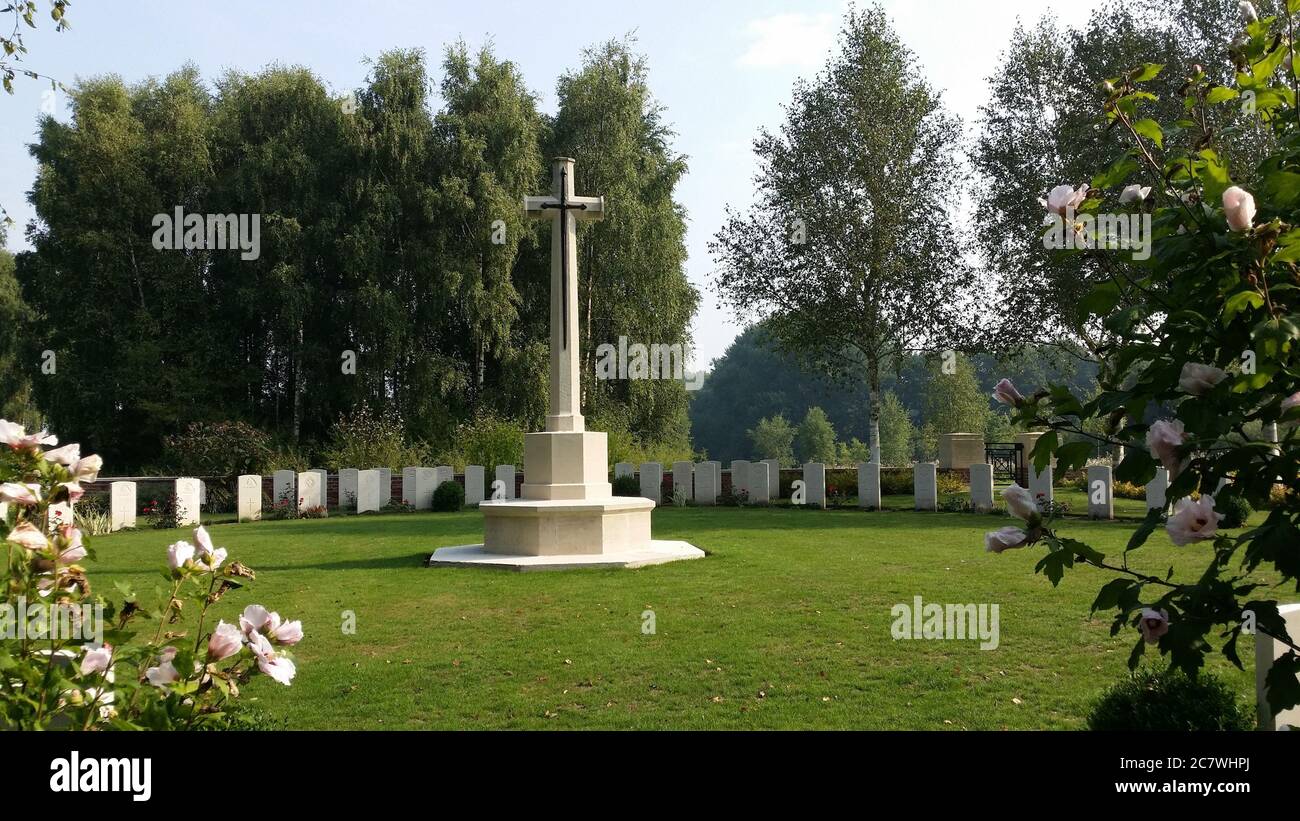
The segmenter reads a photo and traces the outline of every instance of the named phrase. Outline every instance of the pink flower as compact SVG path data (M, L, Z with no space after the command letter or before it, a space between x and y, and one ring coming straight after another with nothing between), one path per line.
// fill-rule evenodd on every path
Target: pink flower
M1157 610L1145 607L1141 612L1138 628L1144 640L1149 644L1157 644L1160 638L1169 631L1169 620L1167 612L1163 609Z
M4 483L0 488L0 501L10 503L27 506L33 505L39 502L40 485L32 483L25 484L15 483Z
M1088 186L1085 182L1077 191L1071 186L1062 184L1052 189L1046 200L1040 198L1039 202L1049 211L1065 217L1069 211L1076 210L1086 198Z
M80 667L81 675L87 675L91 673L105 673L110 667L113 649L111 645L88 645Z
M1005 527L995 531L986 533L985 540L986 552L1000 553L1007 549L1019 548L1025 546L1029 537L1022 529L1014 527Z
M180 570L193 560L195 552L194 546L185 541L179 541L167 547L168 563L169 568L175 571Z
M1178 455L1177 450L1187 439L1183 423L1179 420L1170 421L1158 420L1152 424L1148 432L1146 441L1152 457L1158 461L1169 471L1171 480L1181 468L1184 460Z
M46 451L42 456L48 461L64 465L66 467L71 467L76 464L80 457L80 451L79 444L74 443L54 449Z
M29 522L23 521L10 531L6 541L20 546L28 550L43 550L49 545L45 534Z
M1231 230L1235 232L1243 232L1251 229L1256 212L1255 202L1251 194L1237 186L1231 186L1223 191L1222 200L1226 219Z
M220 621L213 632L208 645L208 661L214 662L223 660L238 653L242 647L242 636L239 629L235 625Z
M84 490L78 482L74 481L61 483L61 486L67 489L69 504L75 504L84 494Z
M180 675L173 662L178 650L174 647L169 646L164 648L159 657L159 665L146 669L145 676L149 683L160 688L180 680Z
M250 603L239 617L240 628L246 637L251 637L262 630L263 626L269 622L271 614L264 606Z
M49 435L47 431L43 430L34 434L26 434L24 426L0 418L0 444L6 445L15 450L27 449L35 450L42 446L52 446L57 445L57 437Z
M96 454L80 458L71 468L74 478L78 481L95 481L102 466L102 459Z
M1176 545L1182 546L1193 542L1213 538L1217 531L1217 525L1223 515L1214 512L1215 499L1211 496L1203 494L1199 499L1194 501L1189 498L1184 498L1178 502L1173 513L1167 521L1166 528L1171 540Z
M1228 375L1226 371L1207 364L1189 362L1184 364L1180 374L1179 387L1184 391L1192 395L1199 396L1206 394Z
M285 622L272 628L270 634L277 644L294 645L303 639L303 633L301 621L295 620ZM273 619L278 622L280 616L276 613L272 613Z
M997 384L992 394L992 398L1005 405L1015 407L1024 401L1024 397L1015 387L1009 379L1003 378Z
M1151 190L1150 186L1140 186L1136 184L1130 184L1123 189L1119 197L1120 204L1126 204L1145 201Z
M1003 491L1002 495L1007 503L1009 512L1014 516L1027 520L1040 513L1033 496L1029 490L1014 483Z
M60 535L68 541L68 545L59 553L58 560L59 564L72 564L87 556L87 551L82 542L82 532L77 528L69 525L65 525L60 528Z
M258 661L258 666L261 671L279 683L289 686L296 673L295 665L288 657L277 653L273 645L261 633L255 633L250 637L249 646Z
M215 548L210 536L204 527L200 526L194 532L197 545L195 556L195 563L203 572L210 572L216 570L224 561L227 556L227 550L223 548Z

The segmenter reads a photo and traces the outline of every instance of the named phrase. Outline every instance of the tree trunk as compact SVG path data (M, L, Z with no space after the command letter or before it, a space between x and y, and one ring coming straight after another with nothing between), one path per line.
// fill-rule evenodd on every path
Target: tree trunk
M297 340L293 355L292 440L296 445L299 441L301 424L303 386L301 358L302 354L303 330L300 322L298 326L296 336Z
M870 394L869 399L869 439L871 462L879 465L881 461L880 430L879 425L881 408L879 362L876 358L872 357L867 361Z

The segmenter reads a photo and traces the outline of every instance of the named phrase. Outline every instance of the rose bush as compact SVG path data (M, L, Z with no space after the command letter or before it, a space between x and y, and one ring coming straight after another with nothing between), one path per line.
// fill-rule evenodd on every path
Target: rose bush
M1185 116L1161 125L1140 112L1154 96L1143 87L1165 67L1146 64L1102 83L1104 126L1126 140L1122 157L1078 191L1061 185L1043 201L1049 214L1078 215L1113 210L1150 213L1154 240L1149 260L1084 244L1070 253L1094 255L1108 272L1081 305L1081 319L1113 340L1103 351L1097 396L1084 400L1055 384L1025 396L1007 381L999 384L993 398L1013 407L1019 425L1046 430L1031 455L1040 471L1055 457L1060 473L1083 466L1097 441L1125 448L1125 458L1115 467L1115 479L1141 485L1153 479L1158 465L1169 470L1173 515L1153 509L1133 534L1121 556L1112 558L1065 534L1059 517L1033 510L1017 490L1008 497L1009 508L1026 523L989 534L985 547L992 552L1037 545L1046 549L1036 568L1058 585L1067 570L1083 562L1114 574L1096 596L1093 611L1114 611L1113 634L1130 627L1138 633L1129 664L1135 668L1148 645L1169 656L1172 664L1193 675L1210 652L1219 651L1239 667L1238 640L1251 626L1291 648L1272 666L1267 682L1274 710L1300 703L1300 637L1288 635L1271 590L1249 574L1267 567L1283 580L1283 590L1300 591L1300 226L1300 137L1296 106L1300 80L1294 55L1300 0L1287 0L1282 16L1258 18L1252 5L1243 4L1244 31L1232 46L1237 75L1232 87L1214 86L1195 65L1183 86ZM1276 146L1254 169L1238 169L1225 155L1209 112L1218 105L1239 105L1256 114ZM1187 578L1136 572L1127 561L1161 527L1174 544L1205 557L1204 571ZM1227 500L1244 499L1260 510L1274 503L1262 525L1237 533L1226 533L1218 524ZM1080 233L1099 223L1082 219L1071 226Z
M75 502L82 494L80 482L95 480L102 464L97 456L81 456L77 445L54 448L58 440L44 432L29 434L19 425L0 419L0 498L10 507L0 526L7 551L7 573L3 599L7 615L0 641L0 727L20 729L156 729L221 728L234 719L240 686L259 673L288 686L297 672L288 649L303 639L302 626L258 605L246 606L236 626L221 620L211 626L211 611L227 593L254 578L254 571L234 560L201 526L194 531L194 542L178 541L166 549L168 587L158 604L148 608L122 583L116 584L123 601L118 605L93 592L83 562L94 557L85 537L74 525L55 520L50 505ZM182 622L187 606L195 619L192 631Z

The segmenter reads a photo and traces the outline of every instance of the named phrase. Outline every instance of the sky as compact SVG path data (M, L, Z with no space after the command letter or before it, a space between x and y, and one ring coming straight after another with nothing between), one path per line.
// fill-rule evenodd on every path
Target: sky
M27 67L63 81L115 73L129 82L166 74L191 61L211 80L230 68L253 72L273 62L309 67L338 95L362 85L367 69L364 60L392 48L424 47L435 61L444 45L463 37L472 47L491 40L499 56L516 62L545 112L555 111L555 79L579 65L583 48L631 33L648 60L650 87L677 134L674 148L688 157L689 171L676 192L688 215L688 276L702 295L692 329L695 367L705 367L723 353L743 326L719 301L711 285L713 266L706 243L722 223L727 204L741 209L750 202L755 163L750 144L761 128L778 128L795 79L814 75L833 47L846 4L841 0L724 0L640 3L584 0L440 2L366 2L362 0L225 0L221 2L76 0L69 9L70 31L55 33L47 15L38 30L27 34ZM1030 24L1050 9L1065 24L1081 24L1101 0L1050 3L1046 0L884 0L897 32L916 56L920 70L969 127L986 95L985 78L992 72L1018 18ZM20 78L11 97L0 92L0 201L18 225L8 236L11 250L28 248L21 230L35 215L26 200L37 170L28 152L43 105L62 102L45 96L49 84Z

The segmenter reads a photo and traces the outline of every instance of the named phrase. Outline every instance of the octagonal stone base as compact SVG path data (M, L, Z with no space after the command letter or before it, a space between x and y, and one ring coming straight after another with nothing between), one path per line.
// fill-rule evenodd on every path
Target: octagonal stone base
M685 542L673 541L651 541L642 548L611 553L534 556L493 553L486 550L482 544L439 548L431 555L427 564L434 567L474 567L510 570L521 572L591 568L634 568L705 557L704 551Z
M611 497L589 500L549 500L531 499L485 502L479 506L484 515L485 548L489 553L538 556L557 555L589 555L620 552L644 547L651 542L651 512L655 505L651 500L638 497Z

